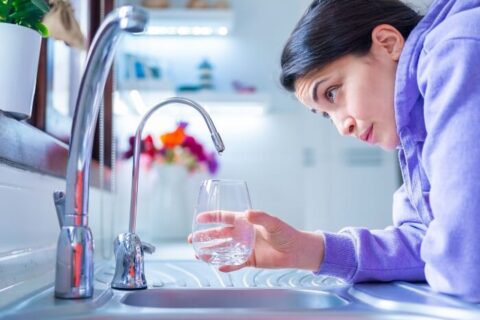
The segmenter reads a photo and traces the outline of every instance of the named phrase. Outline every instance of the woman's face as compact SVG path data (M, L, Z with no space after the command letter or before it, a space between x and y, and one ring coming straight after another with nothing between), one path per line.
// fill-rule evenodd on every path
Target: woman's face
M394 111L394 87L397 62L386 54L370 51L366 56L360 56L348 55L338 59L320 70L312 72L308 75L296 81L296 94L299 100L314 112L322 114L330 118L341 135L351 136L373 145L377 145L387 150L395 149L399 143L396 127Z

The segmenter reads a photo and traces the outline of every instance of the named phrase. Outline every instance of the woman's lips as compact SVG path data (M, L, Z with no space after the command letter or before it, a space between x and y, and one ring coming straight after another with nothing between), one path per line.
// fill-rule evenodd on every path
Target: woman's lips
M361 140L366 142L370 144L374 144L375 143L374 139L373 130L373 123L360 137Z
M370 130L367 138L367 142L371 144L375 144L374 134L373 129L373 124Z

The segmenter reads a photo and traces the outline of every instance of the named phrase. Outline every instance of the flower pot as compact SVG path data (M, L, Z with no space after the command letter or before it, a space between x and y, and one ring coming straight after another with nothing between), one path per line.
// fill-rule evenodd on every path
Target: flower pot
M36 31L19 25L4 23L0 23L0 38L2 42L2 48L0 51L0 109L18 119L25 119L31 116L38 66L41 43L41 35Z

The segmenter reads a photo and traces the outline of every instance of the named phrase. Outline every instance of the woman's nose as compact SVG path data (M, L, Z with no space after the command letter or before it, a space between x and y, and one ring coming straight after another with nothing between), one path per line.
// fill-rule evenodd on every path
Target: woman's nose
M348 116L340 123L340 128L339 126L338 130L342 136L349 136L355 133L355 128L356 126L355 121L352 117Z

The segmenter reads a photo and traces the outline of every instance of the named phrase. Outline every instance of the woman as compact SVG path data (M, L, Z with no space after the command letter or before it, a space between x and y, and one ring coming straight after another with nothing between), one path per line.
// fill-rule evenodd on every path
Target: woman
M436 0L423 18L397 0L316 0L302 17L286 45L283 53L281 82L286 89L295 93L299 100L314 112L328 116L342 135L352 136L385 149L398 149L404 183L394 196L393 211L393 226L382 230L369 230L361 228L347 228L338 233L298 231L276 218L260 211L247 212L247 219L256 226L257 238L254 253L243 266L222 266L222 271L231 271L247 266L270 268L290 267L308 269L320 274L335 276L350 282L404 280L409 281L426 280L435 291L458 295L472 302L480 302L480 233L476 228L480 223L480 70L478 62L480 51L480 2L472 0Z

